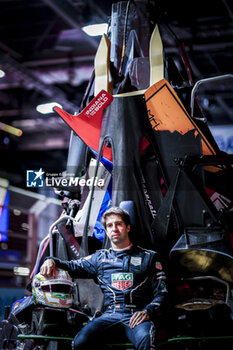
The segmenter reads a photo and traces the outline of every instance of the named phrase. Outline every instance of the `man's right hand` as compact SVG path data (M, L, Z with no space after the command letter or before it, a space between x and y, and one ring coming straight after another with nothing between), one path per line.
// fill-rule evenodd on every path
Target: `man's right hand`
M48 277L53 277L55 278L57 274L57 269L56 271L55 263L53 259L48 259L46 260L45 260L40 269L40 272L43 276Z

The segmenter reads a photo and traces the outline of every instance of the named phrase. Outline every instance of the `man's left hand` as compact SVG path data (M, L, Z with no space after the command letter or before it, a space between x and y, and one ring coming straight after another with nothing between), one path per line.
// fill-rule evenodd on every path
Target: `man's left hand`
M145 321L147 321L151 318L150 317L147 313L146 311L137 311L139 312L135 312L132 316L130 320L129 325L132 329L133 328L142 323Z

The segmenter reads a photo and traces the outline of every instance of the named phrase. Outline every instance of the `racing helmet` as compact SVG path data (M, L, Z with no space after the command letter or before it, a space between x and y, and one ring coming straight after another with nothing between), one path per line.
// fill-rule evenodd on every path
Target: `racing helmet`
M72 306L73 296L73 283L71 278L67 272L58 268L56 277L46 277L39 273L34 276L32 283L32 291L33 299L36 304L41 304L46 306L64 308L68 308Z

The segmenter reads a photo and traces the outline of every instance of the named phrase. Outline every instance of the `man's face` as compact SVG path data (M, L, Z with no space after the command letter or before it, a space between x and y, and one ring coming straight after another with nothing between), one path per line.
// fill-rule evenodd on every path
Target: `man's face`
M128 243L129 240L128 233L130 230L130 225L127 226L120 215L113 214L106 217L106 231L107 235L112 243L117 246L117 245L121 245L125 243L129 244Z

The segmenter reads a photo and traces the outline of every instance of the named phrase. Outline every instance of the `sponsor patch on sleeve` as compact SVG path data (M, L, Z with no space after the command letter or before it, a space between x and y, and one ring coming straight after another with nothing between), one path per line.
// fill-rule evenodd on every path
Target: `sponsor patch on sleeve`
M155 264L156 269L161 270L163 269L162 265L158 260Z

